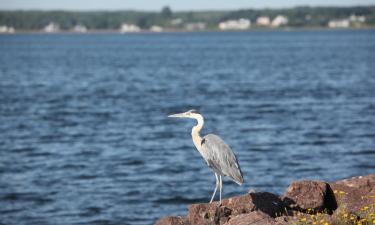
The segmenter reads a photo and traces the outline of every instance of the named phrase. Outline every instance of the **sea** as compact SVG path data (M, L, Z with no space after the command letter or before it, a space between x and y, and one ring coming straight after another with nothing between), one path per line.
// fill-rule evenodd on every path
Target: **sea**
M191 129L196 122L190 119L167 118L169 114L178 113L193 109L199 110L206 120L201 136L211 133L219 135L232 149L236 155L243 172L245 183L241 186L224 177L223 198L246 193L251 190L282 194L293 180L308 179L333 181L350 177L375 173L375 30L358 30L307 30L228 32L199 32L119 34L26 34L0 35L0 225L27 225L62 224L86 225L107 224L140 225L153 224L158 218L169 215L185 215L189 204L208 202L215 187L215 176L192 144Z

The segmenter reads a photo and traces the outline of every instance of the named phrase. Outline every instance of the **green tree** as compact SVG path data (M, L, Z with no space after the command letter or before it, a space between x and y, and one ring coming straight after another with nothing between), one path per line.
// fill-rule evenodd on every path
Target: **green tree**
M172 11L169 6L164 6L161 11L161 16L164 18L171 18L173 13L172 12Z

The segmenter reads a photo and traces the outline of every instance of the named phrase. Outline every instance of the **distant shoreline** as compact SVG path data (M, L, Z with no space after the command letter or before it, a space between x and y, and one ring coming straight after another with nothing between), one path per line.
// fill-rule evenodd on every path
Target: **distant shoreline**
M259 32L283 32L306 31L344 31L367 30L375 30L375 27L362 27L340 28L316 27L304 27L300 28L292 27L287 27L285 28L255 28L244 30L226 30L224 31L216 29L210 29L198 31L176 30L168 30L160 32L155 32L144 30L146 31L132 32L121 32L117 30L96 30L84 32L65 31L53 32L48 32L32 30L24 30L18 31L14 33L0 33L0 35L9 35L26 34L55 35L64 34L79 35L102 34L114 34L125 35L148 34L157 34L180 33L236 33Z

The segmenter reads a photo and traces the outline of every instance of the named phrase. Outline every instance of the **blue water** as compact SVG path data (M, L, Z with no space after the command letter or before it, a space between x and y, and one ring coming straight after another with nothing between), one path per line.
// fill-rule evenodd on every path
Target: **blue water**
M237 155L244 174L245 184L241 187L225 179L223 194L227 197L246 192L250 189L282 193L291 181L300 178L332 180L375 172L375 30L315 31L211 33L68 35L4 35L0 37L0 224L151 224L160 216L184 214L188 203L208 202L216 180L192 144L190 131L195 121L166 118L168 114L180 112L193 108L199 109L206 118L203 134L211 132L219 135L230 145Z

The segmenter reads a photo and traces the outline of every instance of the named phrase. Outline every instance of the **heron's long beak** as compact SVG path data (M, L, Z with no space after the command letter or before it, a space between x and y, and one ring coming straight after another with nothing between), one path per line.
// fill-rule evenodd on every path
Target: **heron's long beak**
M168 116L169 117L182 118L186 117L185 114L186 113L181 113L177 114L173 114Z

